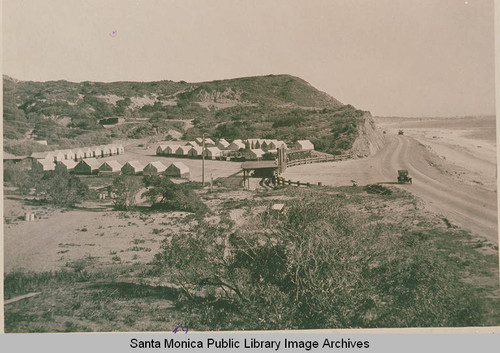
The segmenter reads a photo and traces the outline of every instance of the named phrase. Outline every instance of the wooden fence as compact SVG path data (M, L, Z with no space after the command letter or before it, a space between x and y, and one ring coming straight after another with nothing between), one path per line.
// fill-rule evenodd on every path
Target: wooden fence
M289 167L305 164L320 163L334 161L344 160L349 158L352 156L349 154L333 156L335 155L330 155L324 154L326 155L319 155L312 157L293 160L291 160L287 161L286 166Z
M305 186L313 186L317 184L312 184L308 182L306 183L305 183L298 181L293 181L284 179L286 178L280 177L278 177L274 179L274 184L277 185L284 185ZM322 183L320 182L317 183L318 186L322 186Z

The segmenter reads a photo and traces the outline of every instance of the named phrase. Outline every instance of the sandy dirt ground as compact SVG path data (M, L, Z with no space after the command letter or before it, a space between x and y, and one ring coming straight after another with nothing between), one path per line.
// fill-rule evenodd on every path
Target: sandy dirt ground
M160 243L169 232L178 231L178 227L184 223L177 218L184 218L183 214L178 212L141 214L135 211L126 215L111 211L111 203L98 204L84 203L81 208L65 212L45 206L32 206L24 204L21 200L10 199L6 197L4 201L5 218L14 221L4 225L4 271L8 273L16 270L45 271L60 269L82 259L92 259L101 265L124 263L146 263L152 260L154 255L160 251ZM123 164L128 161L139 160L145 165L153 161L160 161L167 166L176 161L181 161L190 168L190 181L201 181L202 169L202 159L170 158L155 155L156 145L152 144L147 148L137 146L144 141L129 141L125 144L126 152L120 155L100 159L101 161L116 160ZM209 160L205 160L205 181L209 184L211 179L229 176L239 172L241 163ZM19 219L27 212L42 214L44 218L31 222L27 222Z
M491 120L478 119L478 121L460 121L456 124L451 120L441 121L439 125L434 120L426 132L421 121L414 124L414 131L393 121L386 122L380 125L387 131L385 147L371 157L349 161L304 165L288 168L283 177L296 181L316 183L321 182L326 185L351 185L353 179L360 185L375 183L394 183L397 179L397 169L408 169L414 184L394 185L403 188L421 198L429 210L441 214L455 224L498 244L497 219L497 198L495 174L496 156L491 150L496 144L491 139ZM421 134L438 141L431 146L427 145L428 141ZM400 128L404 129L406 135L396 135ZM443 137L439 139L432 138L437 132ZM471 163L476 158L481 161L475 164ZM483 148L473 148L479 144ZM460 144L460 135L464 141Z
M155 254L160 251L161 241L172 232L179 230L184 225L179 220L185 217L186 213L180 212L142 214L138 212L97 211L84 204L85 208L61 212L61 210L44 207L45 217L32 222L28 222L20 220L11 224L4 224L4 272L7 273L18 270L32 271L36 272L58 270L67 266L71 267L75 261L85 260L95 263L97 267L120 263L129 264L150 262ZM3 204L10 215L19 214L28 211L40 213L41 206L24 206L21 201L6 199Z

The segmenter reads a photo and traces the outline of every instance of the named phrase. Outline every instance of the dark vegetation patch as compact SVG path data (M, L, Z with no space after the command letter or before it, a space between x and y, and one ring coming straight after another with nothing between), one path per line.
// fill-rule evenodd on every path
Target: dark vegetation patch
M364 190L369 193L375 194L388 195L392 194L392 190L379 184L372 184L364 186Z

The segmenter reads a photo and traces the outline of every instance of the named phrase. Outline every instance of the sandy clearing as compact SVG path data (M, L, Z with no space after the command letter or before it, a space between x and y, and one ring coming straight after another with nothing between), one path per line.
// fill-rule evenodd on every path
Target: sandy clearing
M124 214L119 212L96 212L84 210L73 210L63 213L59 210L53 210L49 217L31 222L20 221L14 224L4 224L4 271L8 273L16 270L43 271L57 270L65 267L67 263L87 258L97 258L96 266L103 266L114 263L146 263L151 261L154 255L160 251L161 241L168 235L179 230L179 223L177 218L184 217L185 213L180 212L141 214L137 212ZM12 205L15 201L10 200L10 210L21 209L20 205ZM30 207L31 211L36 211L36 207Z

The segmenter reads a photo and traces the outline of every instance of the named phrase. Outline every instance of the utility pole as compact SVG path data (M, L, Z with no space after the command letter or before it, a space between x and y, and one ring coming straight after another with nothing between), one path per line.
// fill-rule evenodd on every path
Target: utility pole
M205 186L205 134L203 134L202 137L202 186Z

